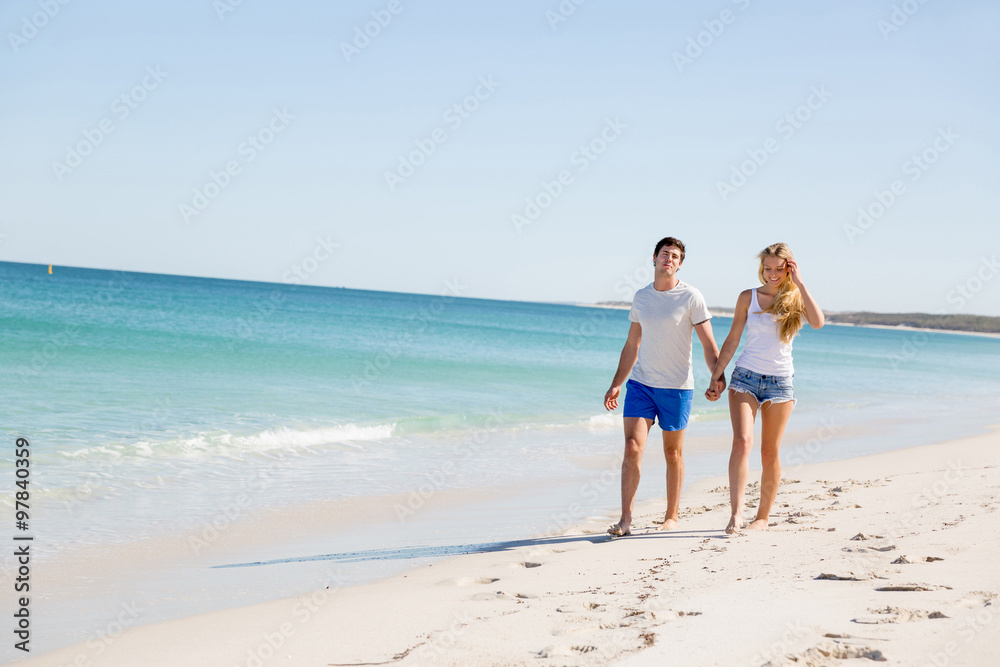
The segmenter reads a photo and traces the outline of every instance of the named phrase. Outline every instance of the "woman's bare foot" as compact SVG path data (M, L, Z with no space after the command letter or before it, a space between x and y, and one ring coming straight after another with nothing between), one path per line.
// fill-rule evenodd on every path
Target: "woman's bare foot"
M660 531L667 531L677 529L679 525L678 521L674 519L668 519L666 517L658 529Z
M746 524L741 515L742 514L734 514L731 518L729 523L725 530L725 534L733 534L739 530L745 528Z
M769 529L768 523L768 519L763 519L757 518L748 525L746 527L747 530L752 530L765 531Z

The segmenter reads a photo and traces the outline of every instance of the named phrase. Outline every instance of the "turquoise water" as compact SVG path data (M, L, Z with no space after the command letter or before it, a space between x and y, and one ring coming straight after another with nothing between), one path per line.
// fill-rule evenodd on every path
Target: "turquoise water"
M50 548L122 541L203 525L239 490L269 471L268 483L257 489L257 507L277 507L318 500L412 492L436 474L439 488L464 489L594 475L582 460L620 451L620 416L605 414L601 404L628 328L626 311L558 305L308 287L66 268L0 263L0 398L4 407L3 438L28 437L33 447L33 496ZM969 336L828 326L820 331L807 330L795 340L796 390L799 403L789 431L788 457L831 421L837 428L801 461L840 458L970 434L995 421L1000 403L1000 340ZM696 394L691 435L728 439L728 413L724 402L712 404ZM688 450L688 477L722 473L719 456ZM11 448L4 448L1 493L9 504L13 488ZM695 376L701 392L708 377L696 339ZM720 317L712 321L720 344L731 321ZM617 484L599 496L606 509L616 504ZM727 295L709 295L709 302L727 302Z

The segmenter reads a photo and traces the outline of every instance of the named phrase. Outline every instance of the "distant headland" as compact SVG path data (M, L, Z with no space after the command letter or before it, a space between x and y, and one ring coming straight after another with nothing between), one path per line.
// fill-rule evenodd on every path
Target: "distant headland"
M866 312L825 312L828 323L846 325L946 331L1000 335L1000 317L975 315L953 314L942 315L922 313L875 313ZM632 303L625 301L604 301L589 305L593 307L629 309ZM720 308L710 308L710 312L715 316L724 317L731 317L733 313L732 309Z

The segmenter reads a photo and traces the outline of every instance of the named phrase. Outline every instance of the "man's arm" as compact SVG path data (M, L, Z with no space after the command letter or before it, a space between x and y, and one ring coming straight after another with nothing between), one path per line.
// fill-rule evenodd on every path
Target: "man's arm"
M715 340L713 331L710 320L706 320L694 326L696 332L703 349L705 361L711 375L714 370L719 356L719 350ZM710 377L708 390L706 392L706 397L711 401L717 400L721 391L716 391L711 377Z
M639 347L641 340L641 324L632 321L627 339L620 356L619 365L611 385L605 396L604 404L608 411L617 409L621 387L630 373L637 359Z
M710 373L713 371L718 360L719 354L719 350L715 340L712 326L710 320L705 320L694 327L703 348L705 361Z

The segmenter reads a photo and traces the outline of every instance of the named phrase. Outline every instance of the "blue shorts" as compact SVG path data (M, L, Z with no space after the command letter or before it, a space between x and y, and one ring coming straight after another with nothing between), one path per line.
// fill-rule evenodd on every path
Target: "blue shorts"
M732 374L729 388L740 393L752 394L760 405L767 402L777 403L790 401L795 403L793 387L793 376L762 375L744 368L736 366Z
M629 379L625 386L627 390L624 403L624 417L631 417L648 419L658 422L661 429L665 431L677 431L684 430L688 424L693 398L693 390L681 389L654 388Z

